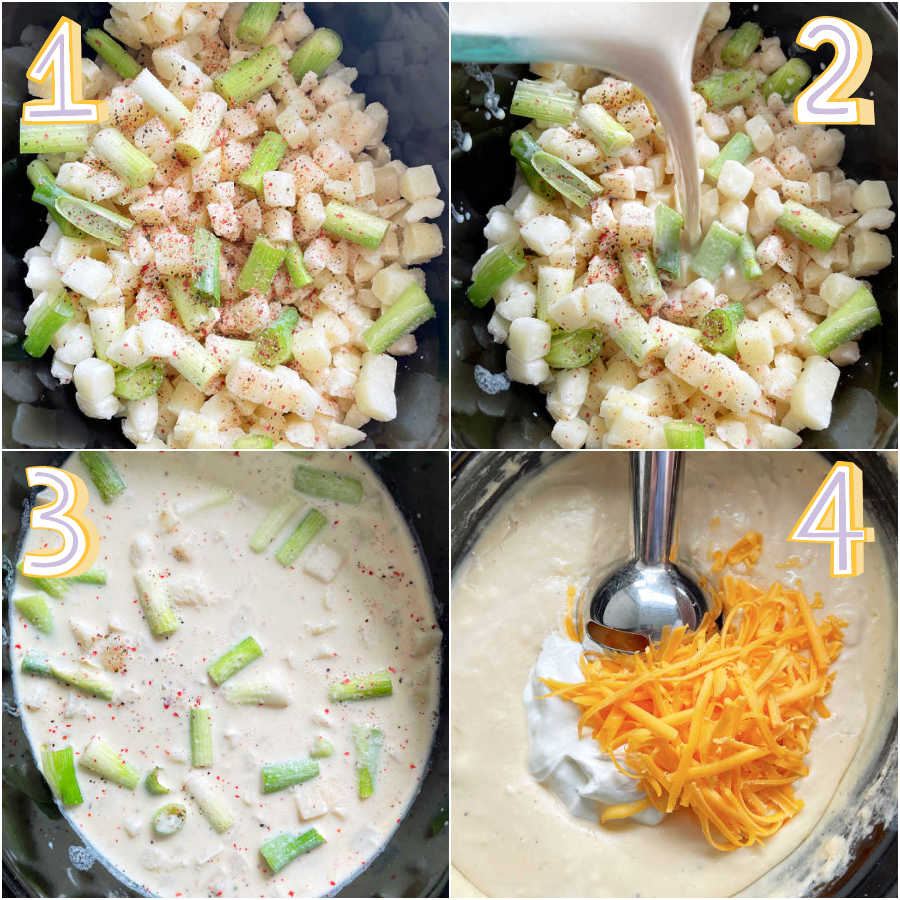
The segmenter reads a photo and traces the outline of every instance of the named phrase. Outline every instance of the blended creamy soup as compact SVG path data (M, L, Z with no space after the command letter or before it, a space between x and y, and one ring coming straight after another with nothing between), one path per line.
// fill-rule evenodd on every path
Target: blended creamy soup
M65 465L90 487L89 514L100 532L101 548L96 564L109 572L106 585L74 584L63 601L49 600L56 627L48 637L12 611L12 655L24 727L38 759L41 745L73 747L77 758L97 734L144 776L157 765L171 793L154 797L141 782L131 791L76 766L84 803L63 810L101 860L140 890L166 896L317 896L333 893L374 859L404 816L425 774L434 731L439 690L440 636L425 568L405 522L379 479L352 454L317 454L311 461L288 454L248 453L126 453L112 455L128 491L105 505L77 456ZM301 463L350 475L363 483L365 495L359 506L308 496L264 553L252 553L248 540L267 513L292 490L294 468ZM30 648L94 669L117 686L113 702L86 695L53 680L19 673L21 659ZM169 638L154 638L144 618L133 578L136 570L161 573L181 624ZM308 756L318 737L333 744L334 754L318 760L321 774L302 784L274 793L262 793L261 766ZM281 832L299 834L314 826L327 841L272 875L259 855L260 845ZM353 725L378 726L385 736L372 797L360 801ZM394 694L352 702L330 702L329 684L390 667ZM309 505L322 510L328 523L289 569L273 557ZM207 666L249 634L262 646L263 655L217 688L207 676ZM182 786L192 774L207 782L234 815L234 825L218 835ZM194 705L211 710L214 761L210 768L191 767L189 709ZM269 678L285 696L285 706L233 704L224 698L227 685ZM160 839L150 828L154 813L169 802L187 807L187 821L180 832ZM25 549L38 549L51 533L31 531ZM33 584L22 578L13 596L35 593ZM113 646L118 672L102 668ZM232 498L202 509L203 502L228 496Z
M627 454L597 453L560 454L540 473L523 479L486 524L454 578L451 629L454 651L451 703L453 753L452 794L453 896L724 896L765 886L764 896L781 896L781 885L790 884L789 895L804 896L829 862L839 863L843 837L877 800L846 794L885 742L897 703L891 661L896 630L896 592L878 544L865 546L865 573L857 578L830 579L827 546L785 542L790 530L830 467L818 456L750 453L735 457L709 452L688 455L682 477L683 489L679 517L682 554L709 573L711 548L727 549L750 529L764 535L763 555L750 577L757 583L799 584L809 597L821 590L825 602L817 617L833 613L849 621L831 693L825 700L833 716L817 723L807 761L811 773L794 785L806 807L763 845L724 854L708 845L692 813L681 809L653 828L631 820L605 827L571 815L557 796L528 773L528 737L522 693L546 637L560 628L568 585L581 590L594 572L611 561L629 556L630 495Z

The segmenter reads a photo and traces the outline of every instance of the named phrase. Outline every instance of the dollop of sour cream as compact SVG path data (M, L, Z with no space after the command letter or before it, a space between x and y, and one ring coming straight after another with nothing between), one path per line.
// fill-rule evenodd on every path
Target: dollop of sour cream
M583 681L579 661L583 650L580 644L555 633L544 640L540 654L530 672L523 696L527 717L529 741L528 768L533 777L559 798L571 815L597 823L602 810L607 806L638 801L644 796L634 781L621 773L609 757L591 737L578 738L578 709L573 703L558 697L546 697L548 689L541 679L550 679L572 683ZM630 817L644 825L657 825L665 815L651 807Z

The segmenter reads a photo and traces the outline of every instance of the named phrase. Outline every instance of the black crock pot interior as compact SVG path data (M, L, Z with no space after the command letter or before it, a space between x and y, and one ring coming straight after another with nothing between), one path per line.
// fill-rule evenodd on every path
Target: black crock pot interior
M451 65L451 116L472 138L472 149L464 153L454 144L451 153L453 171L452 196L455 213L452 225L452 338L454 358L450 377L453 384L452 443L455 448L535 447L548 438L553 422L545 408L545 398L535 387L513 383L508 392L490 397L473 385L473 366L480 364L493 373L505 371L505 347L494 342L484 329L493 311L492 302L479 311L468 302L464 293L471 280L471 269L486 247L482 232L488 210L509 200L516 169L508 148L509 135L525 120L508 114L504 120L486 119L482 103L485 86L469 76L461 64ZM778 36L788 57L803 56L816 73L833 58L830 44L813 53L792 43L802 25L815 14L849 17L870 35L874 56L868 76L856 95L874 98L876 126L845 127L846 149L840 166L851 179L885 179L897 208L897 51L896 4L769 3L731 3L731 27L748 20L760 23L767 36ZM803 448L896 447L897 383L897 261L870 279L883 317L883 326L866 333L861 340L862 359L853 366L843 368L831 426L823 432L803 431ZM501 107L508 110L516 80L528 74L527 65L480 65L480 69L492 72ZM896 260L897 222L888 231Z

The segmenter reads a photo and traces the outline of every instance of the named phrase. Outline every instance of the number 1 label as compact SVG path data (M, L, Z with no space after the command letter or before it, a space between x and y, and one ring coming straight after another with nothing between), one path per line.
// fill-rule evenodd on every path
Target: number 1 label
M863 482L861 470L854 463L839 461L832 468L790 533L788 540L794 542L831 543L831 577L853 577L863 573L863 544L875 541L873 528L863 526Z

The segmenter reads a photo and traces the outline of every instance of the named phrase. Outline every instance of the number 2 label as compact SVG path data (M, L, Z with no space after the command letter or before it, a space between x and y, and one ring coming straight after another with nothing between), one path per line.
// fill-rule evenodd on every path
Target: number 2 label
M31 529L44 529L56 532L62 539L62 547L42 553L28 552L23 556L22 571L28 577L59 577L79 574L89 569L98 556L100 540L96 527L83 513L88 501L88 490L80 477L64 470L49 466L30 466L25 469L28 486L45 486L54 490L54 498L49 502L32 508L30 521Z
M790 533L788 540L794 542L831 543L831 577L850 577L863 574L863 544L875 541L873 529L863 525L863 503L862 472L854 463L839 461L832 468Z
M831 43L836 53L827 68L794 99L794 120L799 124L822 125L875 125L873 100L852 97L853 92L860 86L867 75L872 61L872 48L870 39L866 32L853 23L835 16L820 16L806 22L796 39L796 44L807 49L815 50L824 43Z

